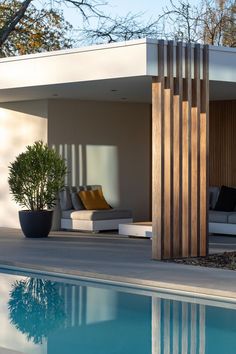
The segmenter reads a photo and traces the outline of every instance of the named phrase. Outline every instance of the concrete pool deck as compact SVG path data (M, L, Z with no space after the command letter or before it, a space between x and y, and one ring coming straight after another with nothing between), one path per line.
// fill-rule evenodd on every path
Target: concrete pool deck
M147 239L129 238L107 233L94 235L70 232L52 232L48 238L40 239L28 239L23 236L21 230L0 228L0 268L6 267L20 267L35 271L59 273L82 277L88 277L103 281L120 282L132 285L140 285L146 287L158 288L180 292L191 292L191 295L227 298L231 301L236 301L236 271L216 269L155 261L151 260L151 241ZM236 237L210 236L210 253L217 253L227 251L236 251Z

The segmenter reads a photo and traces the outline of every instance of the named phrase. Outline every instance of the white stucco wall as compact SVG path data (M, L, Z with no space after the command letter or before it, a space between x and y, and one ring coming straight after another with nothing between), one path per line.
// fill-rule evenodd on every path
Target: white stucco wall
M145 104L65 100L50 100L48 106L48 120L49 124L48 131L49 144L54 145L68 161L68 169L70 173L67 181L69 185L96 184L102 184L105 197L112 206L133 209L135 220L150 220L151 152L151 119L150 104Z
M3 104L0 105L0 227L6 227L19 228L18 211L20 208L12 199L9 191L8 182L8 169L9 163L13 161L18 154L24 151L26 146L31 144L35 141L40 139L46 142L47 140L47 101L31 101L27 102L22 102Z

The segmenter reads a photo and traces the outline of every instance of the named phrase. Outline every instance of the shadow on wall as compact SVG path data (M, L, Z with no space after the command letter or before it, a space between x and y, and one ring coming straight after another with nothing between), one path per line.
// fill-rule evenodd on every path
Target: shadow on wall
M102 146L98 145L66 144L61 144L57 145L53 144L51 145L66 161L68 172L64 183L69 186L91 185L95 185L97 184L102 185L105 197L112 206L116 207L120 205L119 171L119 159L117 146L105 145Z

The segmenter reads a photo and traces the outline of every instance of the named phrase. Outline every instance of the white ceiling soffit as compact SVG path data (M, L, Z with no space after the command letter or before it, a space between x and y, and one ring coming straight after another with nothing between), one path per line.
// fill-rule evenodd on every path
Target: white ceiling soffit
M119 79L92 81L80 83L75 83L55 85L32 87L16 89L0 90L0 102L27 101L31 100L52 99L75 99L84 100L107 101L130 102L151 103L151 85L152 81L151 77L146 76L144 77L134 77ZM236 83L216 81L210 81L210 100L236 100Z
M52 85L32 87L18 88L14 89L0 90L0 102L23 101L28 100L51 99L71 99L103 101L151 102L151 83L153 78L146 76L144 77L134 77L119 79L102 80L77 83L71 83L56 85Z

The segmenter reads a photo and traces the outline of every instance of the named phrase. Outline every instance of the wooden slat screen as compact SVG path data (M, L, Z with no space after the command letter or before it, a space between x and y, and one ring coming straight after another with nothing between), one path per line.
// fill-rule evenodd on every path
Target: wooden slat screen
M235 156L236 152L236 141L235 137L236 127L236 100L228 100L224 101L210 101L209 123L210 127L209 136L210 145L209 154L209 186L219 186L223 185L236 187L236 160Z
M153 259L164 259L176 257L203 256L207 254L207 230L208 226L207 203L208 171L208 107L209 103L208 64L208 47L197 44L188 44L158 41L158 77L153 79L152 89L153 157L153 183L152 187L153 203L153 213L152 217L153 229L152 254Z

